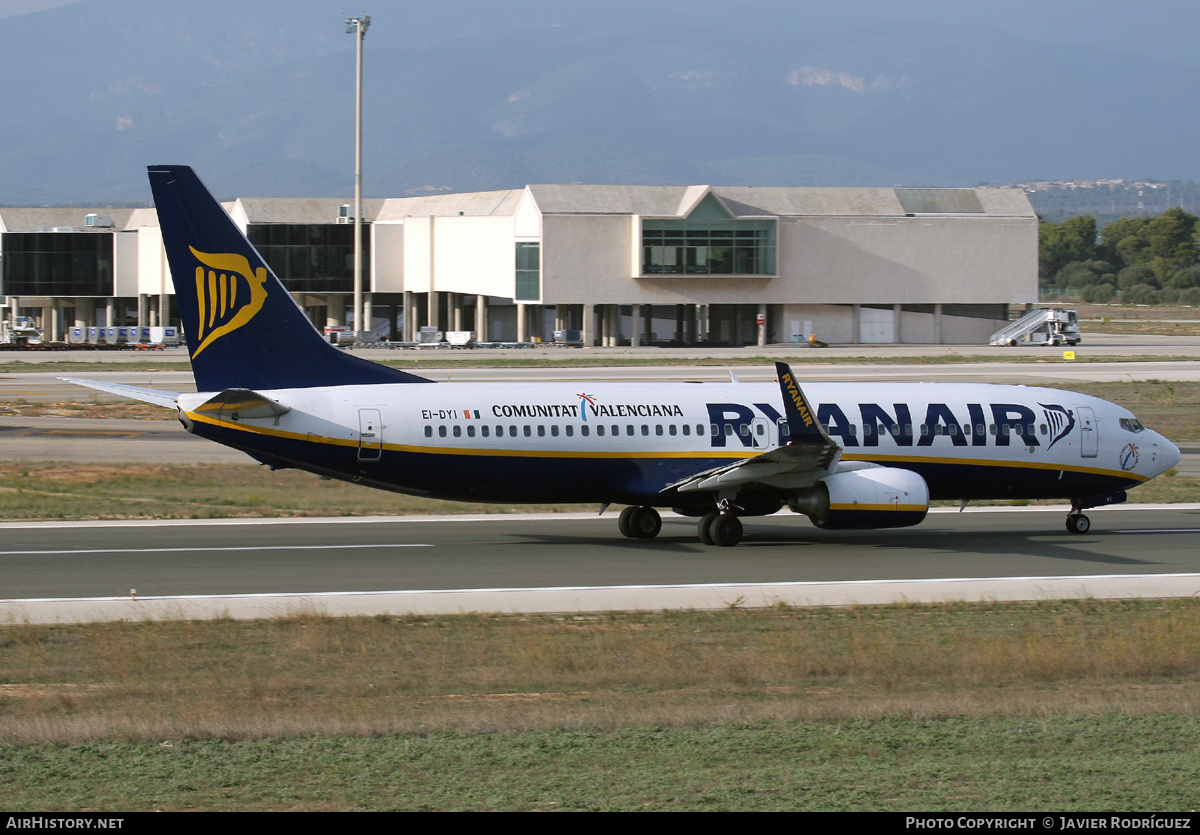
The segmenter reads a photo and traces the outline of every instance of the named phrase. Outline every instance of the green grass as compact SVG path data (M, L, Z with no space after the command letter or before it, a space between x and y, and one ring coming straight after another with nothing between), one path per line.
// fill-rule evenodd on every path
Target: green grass
M1200 775L1195 716L1111 716L1095 719L1023 720L887 719L826 724L788 722L696 728L475 734L387 735L372 738L302 737L250 743L187 739L136 744L111 742L76 746L30 746L8 751L0 764L0 801L8 811L140 810L677 811L949 811L1168 812L1195 809Z
M0 627L0 807L14 811L238 809L682 810L686 809L1167 811L1195 809L1199 782L1200 606L1196 601L1079 601L1040 602L593 615L330 618L302 614L275 620Z

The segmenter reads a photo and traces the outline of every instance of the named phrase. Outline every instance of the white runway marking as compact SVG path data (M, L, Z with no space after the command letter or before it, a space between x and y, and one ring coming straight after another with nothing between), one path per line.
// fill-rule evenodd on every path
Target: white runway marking
M421 547L435 547L429 543L386 543L382 544L349 544L303 545L253 546L168 548L145 548L141 549L119 548L97 549L41 550L0 551L0 556L35 555L63 555L147 553L177 553L246 552L289 550L337 550Z

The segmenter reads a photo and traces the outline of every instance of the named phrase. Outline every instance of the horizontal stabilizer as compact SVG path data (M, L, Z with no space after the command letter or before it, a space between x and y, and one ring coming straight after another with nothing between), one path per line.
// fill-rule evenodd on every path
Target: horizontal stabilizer
M60 377L56 379L73 384L91 388L113 394L172 409L177 407L177 400L179 393L153 389L73 378L65 377Z
M287 413L291 408L251 390L234 388L226 389L194 409L194 412L212 417L216 419L236 421L244 419L265 418L276 418Z

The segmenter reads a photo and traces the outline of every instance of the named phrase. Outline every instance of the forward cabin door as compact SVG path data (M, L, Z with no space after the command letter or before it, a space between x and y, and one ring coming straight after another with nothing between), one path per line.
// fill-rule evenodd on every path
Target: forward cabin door
M379 409L367 408L358 409L360 430L357 460L364 461L378 461L381 456L383 445L381 415Z
M1081 436L1081 455L1085 458L1093 458L1098 456L1098 428L1094 412L1091 407L1079 406L1077 409L1079 416Z

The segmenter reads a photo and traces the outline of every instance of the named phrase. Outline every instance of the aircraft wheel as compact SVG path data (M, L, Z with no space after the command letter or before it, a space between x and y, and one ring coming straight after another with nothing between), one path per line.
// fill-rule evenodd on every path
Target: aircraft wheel
M648 539L656 538L661 529L661 515L652 507L633 508L634 512L631 516L629 525L635 538Z
M633 517L640 508L630 506L623 509L618 518L618 527L621 534L628 538L634 538L638 535L635 532L632 522Z
M710 528L714 521L720 517L719 513L712 511L702 516L698 524L698 535L702 544L711 545L715 544L710 532Z
M708 532L713 544L723 547L729 547L737 545L741 540L743 532L743 527L738 517L732 514L719 514L716 519L711 522Z
M1090 521L1088 517L1081 513L1073 513L1068 515L1066 522L1066 527L1069 532L1073 534L1086 534L1090 529Z

